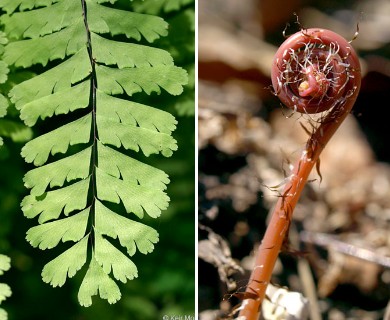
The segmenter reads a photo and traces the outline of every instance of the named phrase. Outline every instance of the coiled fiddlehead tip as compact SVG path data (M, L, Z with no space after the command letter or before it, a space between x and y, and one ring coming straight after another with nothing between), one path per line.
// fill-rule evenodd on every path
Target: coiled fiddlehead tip
M272 67L272 81L275 92L284 105L299 112L311 114L328 110L337 105L342 105L350 96L356 96L359 90L361 78L359 60L356 53L348 41L336 33L325 29L314 28L302 30L291 36L281 45L275 55Z
M302 30L288 38L280 47L275 56L272 67L272 81L275 92L283 103L288 107L302 113L312 114L329 110L319 117L318 125L313 125L313 130L300 157L295 165L291 177L286 183L283 193L274 208L268 226L258 250L255 261L255 267L252 272L245 292L256 296L246 298L240 307L239 316L248 320L258 320L261 304L265 296L265 290L271 278L273 269L282 246L288 232L292 215L313 166L318 163L319 157L322 151L351 110L357 97L360 88L361 78L359 61L356 53L347 41L339 35L329 30L314 28Z

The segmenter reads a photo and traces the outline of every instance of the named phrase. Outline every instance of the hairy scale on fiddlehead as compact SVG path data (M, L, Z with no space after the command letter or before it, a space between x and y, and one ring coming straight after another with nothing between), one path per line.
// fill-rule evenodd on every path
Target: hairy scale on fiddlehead
M276 94L285 105L294 110L305 114L322 113L318 120L318 124L313 130L305 147L292 172L276 205L262 242L258 250L254 267L246 291L247 295L239 309L240 319L254 320L258 318L260 307L278 255L287 234L294 209L313 166L318 162L320 153L352 108L359 92L361 80L360 65L357 55L348 41L332 31L316 28L302 30L288 38L280 47L275 55L272 67L272 82Z
M354 57L351 47L347 41L337 34L329 30L317 29L308 29L295 34L285 41L280 47L276 55L272 67L272 78L273 86L278 96L286 106L302 113L317 113L327 110L340 103L340 100L345 99L345 94L349 95L358 88L347 88L350 79L353 79L356 69L359 65L356 55Z

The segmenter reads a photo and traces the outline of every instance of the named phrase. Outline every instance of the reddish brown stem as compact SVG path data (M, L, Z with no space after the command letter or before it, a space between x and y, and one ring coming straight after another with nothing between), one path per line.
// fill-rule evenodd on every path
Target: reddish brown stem
M356 53L347 41L339 35L331 31L317 28L313 29L302 30L288 38L280 47L275 56L272 67L272 82L276 93L285 105L299 112L307 114L321 112L325 113L320 117L317 128L311 135L285 187L283 192L276 205L266 232L257 252L255 263L247 288L248 298L243 301L239 315L242 320L257 320L260 313L260 307L265 295L266 287L270 281L273 269L284 240L287 234L294 209L310 173L325 146L351 110L359 92L361 80L360 65Z

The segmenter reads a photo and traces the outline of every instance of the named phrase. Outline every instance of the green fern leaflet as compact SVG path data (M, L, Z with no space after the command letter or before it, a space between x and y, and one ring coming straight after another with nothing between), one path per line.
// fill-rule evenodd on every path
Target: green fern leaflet
M0 283L0 305L7 298L11 296L11 291L10 287L6 284L4 283ZM10 269L10 259L9 257L2 254L0 254L0 275L1 275L6 271ZM0 320L5 320L8 318L7 313L4 309L0 307Z
M37 123L56 123L54 116L61 115L61 124L30 141L22 148L22 156L37 167L25 174L24 183L32 191L22 200L22 210L27 218L38 218L39 224L27 231L27 239L35 248L52 249L62 242L69 244L64 252L45 265L42 272L43 280L53 286L61 286L84 266L85 274L78 293L80 305L91 306L94 294L114 304L121 296L117 282L126 282L138 276L137 267L130 258L138 251L144 254L152 252L158 240L157 231L141 222L145 215L156 219L168 205L169 199L165 192L169 179L166 173L143 162L141 157L159 153L167 158L178 148L172 134L176 127L176 120L172 115L158 108L140 103L142 95L165 92L171 95L180 95L187 80L187 72L175 66L169 52L149 45L155 40L167 34L168 24L157 16L116 9L101 3L117 1L86 0L0 0L0 6L8 13L1 18L10 42L5 48L4 59L7 64L24 68L36 64L49 65L44 72L14 87L9 95L26 125L33 126ZM137 92L137 99L130 100Z
M3 121L1 118L2 118L6 115L8 106L8 101L0 91L0 148L3 144L3 140L2 137L3 136L9 131L5 129L4 119ZM0 60L0 84L4 83L7 80L8 68L5 62ZM2 55L4 51L4 46L7 42L7 40L4 33L0 31L0 55Z

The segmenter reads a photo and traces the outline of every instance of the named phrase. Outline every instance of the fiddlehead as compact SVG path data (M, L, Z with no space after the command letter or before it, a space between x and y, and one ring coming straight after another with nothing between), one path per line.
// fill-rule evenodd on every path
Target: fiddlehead
M276 53L272 67L272 80L273 86L280 100L288 107L302 113L316 113L328 110L337 105L342 105L346 97L352 95L353 91L358 91L359 81L355 78L360 71L358 58L349 43L339 35L331 31L322 29L307 29L299 32L287 39L280 47Z
M272 67L272 82L276 94L286 106L298 112L309 114L323 112L319 118L317 128L314 127L306 146L296 164L283 192L283 196L276 205L262 242L258 250L254 267L246 290L250 298L244 300L240 308L240 319L253 320L258 318L262 301L264 299L266 287L270 280L273 268L284 240L287 234L293 211L310 172L319 159L320 153L352 108L360 88L361 77L359 60L350 43L339 35L329 30L314 28L302 30L288 38L280 47L275 56Z

